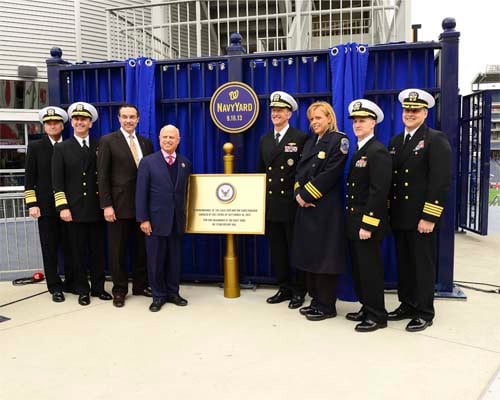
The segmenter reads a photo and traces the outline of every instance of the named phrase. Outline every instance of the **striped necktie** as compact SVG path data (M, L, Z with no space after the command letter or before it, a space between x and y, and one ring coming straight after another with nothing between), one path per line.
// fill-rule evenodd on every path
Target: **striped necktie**
M136 166L138 166L140 159L139 161L139 156L137 146L134 139L134 135L132 134L129 135L130 145L130 149L134 159Z

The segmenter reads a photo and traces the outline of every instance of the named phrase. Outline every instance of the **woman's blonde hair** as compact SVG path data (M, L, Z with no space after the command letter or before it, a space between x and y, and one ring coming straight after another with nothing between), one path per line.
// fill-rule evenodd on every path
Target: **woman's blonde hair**
M325 116L330 117L331 121L329 125L329 130L338 131L337 123L336 118L335 112L330 104L324 101L316 101L309 106L307 110L307 117L310 122L312 112L318 109L322 112Z

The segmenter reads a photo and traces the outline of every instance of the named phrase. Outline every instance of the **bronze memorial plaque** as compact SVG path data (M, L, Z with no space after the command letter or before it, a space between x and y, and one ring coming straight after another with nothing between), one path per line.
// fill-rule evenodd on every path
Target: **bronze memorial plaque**
M187 205L186 233L240 234L265 234L265 195L266 185L265 174L192 174L189 181Z

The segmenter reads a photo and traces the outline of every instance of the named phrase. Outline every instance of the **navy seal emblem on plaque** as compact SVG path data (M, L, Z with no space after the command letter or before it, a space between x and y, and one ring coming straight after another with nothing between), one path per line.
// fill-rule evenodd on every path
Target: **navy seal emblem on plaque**
M216 196L221 202L226 203L233 201L236 195L236 191L233 185L229 183L222 183L217 187L216 192Z

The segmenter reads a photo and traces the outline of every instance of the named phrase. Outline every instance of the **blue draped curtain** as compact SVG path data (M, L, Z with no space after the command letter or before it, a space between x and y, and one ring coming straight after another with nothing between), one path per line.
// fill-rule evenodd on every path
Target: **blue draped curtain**
M133 104L138 108L140 115L140 119L137 128L137 132L151 140L156 150L158 149L158 133L156 123L156 102L155 79L155 68L156 62L149 58L142 57L138 58L130 58L125 61L125 102Z
M349 118L348 105L354 100L358 98L362 98L364 94L368 63L368 50L367 45L354 43L343 44L329 49L331 81L332 81L332 103L337 119L338 128L348 136L350 144L349 154L344 173L344 182L345 182L351 158L355 150L357 141L352 129L352 123ZM338 288L338 297L343 300L350 301L356 301L356 296L354 290L350 262L347 267L347 272L341 275Z

